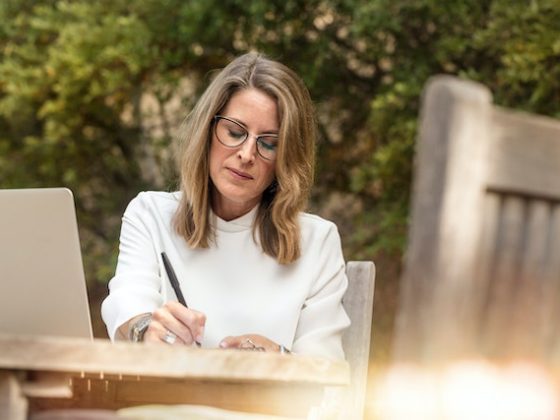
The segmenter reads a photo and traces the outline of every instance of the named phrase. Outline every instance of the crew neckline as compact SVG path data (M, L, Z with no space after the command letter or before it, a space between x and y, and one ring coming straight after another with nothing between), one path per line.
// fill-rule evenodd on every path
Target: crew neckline
M211 216L212 223L218 231L233 232L238 232L250 229L252 228L254 221L256 217L259 205L254 206L249 212L235 219L228 221L223 219L218 216L211 210Z

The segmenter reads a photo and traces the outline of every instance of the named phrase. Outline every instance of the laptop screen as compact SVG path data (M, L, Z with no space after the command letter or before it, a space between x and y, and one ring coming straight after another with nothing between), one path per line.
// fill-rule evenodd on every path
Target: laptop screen
M92 338L92 332L88 300L81 255L73 196L70 190L63 188L48 188L44 189L26 189L0 190L0 333L4 333Z

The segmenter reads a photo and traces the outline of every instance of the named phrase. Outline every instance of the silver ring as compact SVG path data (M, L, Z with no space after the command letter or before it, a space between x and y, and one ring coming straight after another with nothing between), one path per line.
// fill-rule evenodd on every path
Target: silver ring
M241 349L257 351L265 351L265 348L261 346L257 346L251 339L245 339L243 343L240 346Z
M169 330L168 329L162 339L164 342L171 345L175 343L178 336Z
M253 341L249 339L245 339L241 345L239 346L244 349L253 350L257 347Z

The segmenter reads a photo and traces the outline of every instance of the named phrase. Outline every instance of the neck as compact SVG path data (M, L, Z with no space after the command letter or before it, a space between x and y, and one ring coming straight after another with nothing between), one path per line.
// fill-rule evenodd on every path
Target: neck
M212 209L215 214L222 219L226 221L230 221L238 218L250 212L259 202L259 200L255 200L241 203L233 202L229 201L217 196L219 194L213 194L212 205Z

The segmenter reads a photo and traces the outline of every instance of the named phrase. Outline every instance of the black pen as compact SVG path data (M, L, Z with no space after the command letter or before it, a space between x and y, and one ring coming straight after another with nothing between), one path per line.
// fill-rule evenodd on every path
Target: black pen
M188 309L188 306L180 288L180 286L174 270L165 252L161 252L161 254L165 269L170 282L179 302ZM199 347L201 346L200 342L195 340L196 345Z

